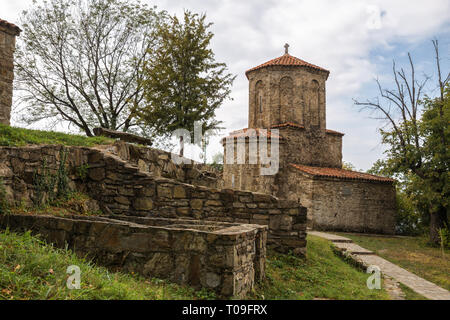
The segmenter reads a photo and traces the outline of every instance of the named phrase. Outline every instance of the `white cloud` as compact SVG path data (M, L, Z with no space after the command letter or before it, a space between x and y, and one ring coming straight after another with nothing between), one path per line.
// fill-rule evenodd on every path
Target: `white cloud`
M398 43L412 44L431 39L435 33L449 27L450 0L419 1L401 0L374 0L370 1L350 0L282 0L275 1L247 0L215 0L211 1L189 0L161 0L159 1L142 1L180 15L185 8L197 12L206 12L208 20L214 22L213 30L215 34L212 44L217 59L227 63L231 72L238 75L234 85L232 95L235 100L226 102L217 113L218 117L224 121L227 128L224 133L246 126L248 111L248 93L247 80L244 74L245 70L282 54L284 42L290 43L290 53L302 59L330 70L331 74L327 83L327 121L329 128L344 131L344 156L358 167L368 168L381 154L378 137L375 132L378 123L368 120L366 114L360 113L353 107L351 98L363 95L363 87L377 75L382 76L379 66L391 61L394 56L369 56L374 49L393 50ZM2 16L15 22L20 10L25 8L32 0L23 0L9 1L1 0ZM217 151L222 149L217 142L213 149Z

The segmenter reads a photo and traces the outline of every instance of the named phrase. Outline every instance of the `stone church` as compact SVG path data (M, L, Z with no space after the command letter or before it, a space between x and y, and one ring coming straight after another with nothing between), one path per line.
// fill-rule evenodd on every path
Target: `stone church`
M224 159L228 148L232 148L235 161L238 148L245 150L245 161L224 162L224 187L267 193L282 198L299 201L307 210L308 227L319 230L337 230L358 232L393 233L395 225L396 205L394 180L365 173L342 169L342 145L343 133L327 129L326 122L326 81L330 73L328 70L304 61L289 54L287 43L284 55L266 62L246 71L249 84L248 128L232 132L229 136L222 140L224 147ZM272 175L261 175L262 163L249 160L250 141L260 141L263 137L270 144L275 138L279 145L279 168L277 173Z

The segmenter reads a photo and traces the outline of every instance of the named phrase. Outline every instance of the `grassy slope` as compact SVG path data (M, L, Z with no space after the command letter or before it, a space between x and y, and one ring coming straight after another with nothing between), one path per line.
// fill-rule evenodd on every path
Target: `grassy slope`
M368 275L358 270L345 262L334 254L331 249L328 241L320 238L309 235L307 245L307 260L301 259L292 256L279 254L272 252L269 253L266 272L267 280L254 291L254 298L277 299L298 299L307 300L316 298L325 299L390 299L384 290L368 290L366 283Z
M89 262L76 256L68 250L55 249L27 233L20 235L6 231L0 233L0 299L192 299L214 297L211 293L205 291L195 292L190 288L168 283L157 279L147 280L139 276L120 273L113 273L102 267L96 266ZM65 287L67 278L66 269L69 265L78 265L81 269L81 290L70 290Z
M88 137L80 135L67 134L58 132L49 131L33 130L21 128L11 127L0 124L0 146L23 146L31 144L59 144L71 146L85 146L89 147L94 145L103 144L109 144L114 142L115 140L104 137Z
M112 272L79 258L68 250L56 249L27 234L18 235L7 231L0 233L0 299L207 299L215 297L213 293L205 290L195 292L190 288L155 279L150 280L134 275ZM367 275L353 268L334 255L326 241L315 237L309 237L307 261L291 256L270 252L267 267L267 280L247 297L251 299L311 299L315 298L338 299L389 299L384 290L369 290L366 286ZM81 269L81 290L66 289L66 268L70 265L78 265Z
M428 245L426 237L383 237L349 234L342 234L363 247L373 251L378 255L406 269L411 272L450 291L450 256L448 250L443 254L441 249Z

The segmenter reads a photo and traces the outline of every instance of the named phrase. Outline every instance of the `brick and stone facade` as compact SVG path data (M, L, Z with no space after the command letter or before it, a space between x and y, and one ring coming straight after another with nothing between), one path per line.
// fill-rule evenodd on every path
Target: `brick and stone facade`
M394 180L342 169L342 138L344 134L326 128L326 110L325 83L329 75L329 71L289 55L287 51L283 56L269 61L247 71L246 75L249 81L249 109L248 128L233 132L222 140L224 147L224 166L223 179L224 187L268 193L281 198L297 201L308 208L308 223L310 227L327 230L339 230L363 232L393 233L396 213ZM257 150L257 161L250 161L252 143L260 144L267 142L269 151L271 143L277 142L279 146L278 172L272 175L261 175L262 170L265 165L261 164ZM227 153L234 149L234 163L227 162ZM239 157L245 161L238 161L238 157L239 149L245 150L245 155Z
M14 73L13 69L14 65L14 59L13 57L15 49L15 37L19 35L21 31L18 27L4 20L0 19L0 123L8 125L10 124L11 111L13 88L13 83Z

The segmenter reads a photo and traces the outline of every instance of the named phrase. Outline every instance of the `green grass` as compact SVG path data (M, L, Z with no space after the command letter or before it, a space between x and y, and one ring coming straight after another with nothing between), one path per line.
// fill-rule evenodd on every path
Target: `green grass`
M88 147L101 144L110 144L114 142L114 140L106 137L88 137L80 135L69 134L57 132L26 129L22 128L12 127L0 124L0 146L9 146L18 147L27 145L48 144L58 144L70 146L84 146Z
M351 300L356 299L360 300L389 299L388 295L383 289L379 290L368 290L366 282L369 275L353 267L334 254L328 241L317 237L308 235L307 250L307 260L299 258L292 255L284 255L269 251L267 262L266 273L267 278L253 293L250 297L261 299L299 299L303 300L318 299L342 299Z
M196 299L215 298L214 294L205 290L196 292L191 288L170 283L157 279L145 279L140 276L115 272L110 272L105 268L97 266L87 260L79 258L69 250L56 249L28 233L18 234L3 230L0 234L0 299L90 299ZM66 270L69 265L78 265L81 269L81 290L71 290L66 287L67 275Z
M405 295L405 300L428 300L428 299L421 295L417 293L408 287L404 285L401 283L399 283L400 288L403 292Z
M140 276L109 271L77 256L69 250L56 249L28 233L20 234L7 231L0 232L0 299L171 299L212 299L216 297L211 291L203 290L195 292L192 288L178 285L157 279L146 279ZM331 299L389 299L385 290L369 290L366 286L366 280L368 275L352 267L333 254L327 241L316 237L308 236L308 256L307 260L270 251L267 263L267 279L248 295L247 299L312 299L316 298ZM70 265L78 265L81 269L81 290L66 289L66 268Z
M429 245L428 241L426 237L395 237L381 236L359 235L343 233L338 233L351 239L356 243L363 247L373 251L378 255L435 284L444 288L450 291L450 255L447 248L443 253L440 248Z

